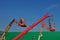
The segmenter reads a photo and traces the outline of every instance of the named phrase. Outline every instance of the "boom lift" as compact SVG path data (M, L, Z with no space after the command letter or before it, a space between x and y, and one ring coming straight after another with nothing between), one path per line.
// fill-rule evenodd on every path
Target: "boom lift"
M46 30L55 31L55 27L53 23L51 23L51 20L49 16L49 28L44 21L43 23L42 21L42 27L40 29L40 36L39 34L38 40L40 40L40 39L42 36L42 32L44 27L46 27Z
M6 40L4 38L6 33L8 32L11 27L13 23L15 23L19 26L23 27L27 27L25 23L24 24L24 19L22 18L21 17L19 23L15 20L17 19L13 19L8 25L5 29L1 37L0 36L0 40Z

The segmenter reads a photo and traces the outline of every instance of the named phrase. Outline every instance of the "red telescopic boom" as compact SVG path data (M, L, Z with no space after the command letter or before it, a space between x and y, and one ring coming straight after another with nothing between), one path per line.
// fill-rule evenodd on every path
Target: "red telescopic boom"
M47 14L45 15L36 22L27 28L22 32L19 34L17 34L19 35L12 39L15 40L16 40L25 34L34 27L38 24L45 19L50 16L53 16L49 14Z

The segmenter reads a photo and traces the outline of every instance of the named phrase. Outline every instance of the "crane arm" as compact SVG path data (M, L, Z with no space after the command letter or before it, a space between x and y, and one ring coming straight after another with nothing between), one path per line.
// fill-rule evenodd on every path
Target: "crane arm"
M5 33L8 32L8 31L12 25L15 21L15 19L13 19L8 25L5 29L4 33L5 31Z
M18 23L16 20L17 19L13 19L8 25L5 29L4 32L1 37L0 40L3 40L5 35L9 30L11 27L13 23L15 23L19 26L23 26L22 27L26 26L24 23L23 17L22 19L21 17ZM22 21L23 25L21 23Z
M45 26L47 31L48 29L49 31L49 29L45 22L42 22L42 30Z
M14 22L15 23L19 26L21 26L20 23L20 22L17 22L16 19L13 19L8 25L5 29L4 33L5 31L5 33L8 32L8 31ZM23 19L21 17L20 20L18 21L21 21L23 23ZM25 24L23 24L22 28L24 25Z

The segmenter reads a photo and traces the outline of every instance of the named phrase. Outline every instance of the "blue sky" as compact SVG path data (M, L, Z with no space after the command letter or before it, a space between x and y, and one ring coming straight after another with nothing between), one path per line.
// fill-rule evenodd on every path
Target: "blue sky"
M35 22L42 17L44 16L42 15L46 15L44 14L49 13L54 15L53 18L55 23L56 31L60 31L60 0L0 0L0 30L4 30L9 23L12 19L16 18L16 19L18 22L20 17L21 17L25 19L26 21L27 26L29 26ZM20 27L15 24L14 23L9 31L15 31L19 32L24 30L25 29L27 28ZM41 23L39 24L31 30L29 31L39 31L40 27L41 27ZM48 26L48 21L46 21L49 19L45 19L47 20L44 20L47 24ZM46 29L43 30L46 31Z

